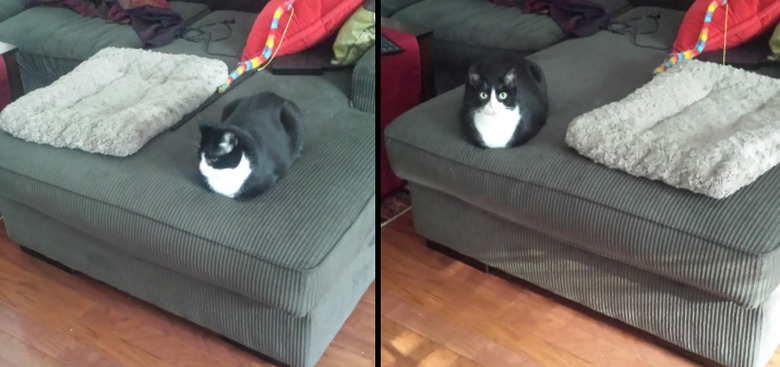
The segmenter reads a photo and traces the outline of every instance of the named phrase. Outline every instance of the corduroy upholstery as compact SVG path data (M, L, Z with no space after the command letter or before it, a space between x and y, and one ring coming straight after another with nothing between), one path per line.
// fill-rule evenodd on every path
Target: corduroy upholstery
M18 60L25 91L29 92L40 87L45 86L74 69L79 64L105 47L118 47L141 48L142 44L137 34L130 26L121 24L110 24L100 18L87 18L68 8L45 6L38 6L27 9L0 23L0 41L19 46ZM208 10L206 5L181 1L171 1L169 6L189 22L203 16ZM0 10L6 1L13 4L13 0L0 0Z
M408 187L412 195L415 228L422 236L526 280L597 311L648 332L683 348L730 367L765 367L780 342L780 330L777 323L780 318L780 289L773 290L761 304L754 308L746 308L724 299L608 258L575 248L567 243L479 208L447 194L411 182Z
M352 106L357 109L366 112L371 113L375 113L375 101L376 97L375 90L375 84L370 82L375 80L376 64L376 52L375 47L372 47L359 59L354 68L352 80Z
M25 0L0 0L0 22L1 22L21 12L25 9Z
M365 66L357 73L350 68L327 71L320 76L281 76L262 71L248 74L202 112L201 116L219 122L224 107L234 99L270 90L297 103L305 117L303 154L290 171L267 193L243 203L207 191L199 178L197 151L200 135L195 121L188 121L179 129L161 133L131 157L118 158L24 142L0 131L0 205L11 240L130 294L215 331L287 366L313 367L374 278L375 197L374 192L375 114L353 108L353 97L367 109L374 106L367 99L374 87L374 73ZM37 9L51 17L29 17L23 12L0 24L0 37L17 37L27 42L18 55L26 92L47 85L76 66L91 52L105 46L126 47L120 34L128 33L141 46L130 26L99 24L51 9ZM207 44L179 39L155 51L188 54L220 59L233 69L257 14L217 10L194 24L215 39L227 36L225 24L206 25L232 19L230 37ZM47 34L39 29L26 36L27 27L48 28L48 24L84 24L73 33L86 32L95 37L82 39L71 49L49 48Z
M740 192L720 201L603 167L579 155L564 143L565 130L573 117L623 97L651 79L653 68L666 57L666 51L636 47L629 37L603 31L591 37L564 42L529 56L545 71L551 104L548 123L531 142L514 149L483 150L473 147L462 138L457 115L463 93L462 87L440 96L398 117L385 131L386 146L394 172L411 183L417 230L438 242L653 333L683 347L730 366L760 366L777 345L777 331L767 317L774 312L780 273L780 204L776 191L780 185L780 169L773 169ZM638 43L663 47L671 45L684 12L654 8L635 8L620 18L631 18L648 14L661 14L659 32L639 37ZM575 268L579 259L602 258L603 267L591 266L592 274L580 279L558 268L567 264ZM549 255L534 257L537 249L549 242L567 248L572 257ZM632 290L634 295L622 293L623 282L630 282L634 273L654 280ZM701 320L719 323L705 328L679 322L698 318L697 312L710 316ZM662 306L657 303L666 298L673 283L680 300ZM453 218L455 202L467 209L461 218ZM598 275L612 280L603 284L573 285L599 281ZM579 286L594 290L593 296L580 292ZM506 235L495 234L500 226ZM502 251L489 246L505 246ZM507 250L514 245L518 252Z
M100 50L108 46L119 47L142 48L141 40L132 28L122 24L111 24L100 18L91 18L85 17L70 9L62 7L40 6L34 6L0 23L0 41L20 46L20 52L43 56L48 56L83 61ZM195 3L170 1L171 8L178 13L186 20L191 19L208 8L204 5Z
M401 22L424 27L433 31L432 54L435 63L443 65L465 65L481 58L488 52L500 50L526 54L541 50L563 40L566 36L550 17L536 14L526 14L517 8L498 6L487 0L423 0L399 10L391 17Z
M172 270L116 249L113 243L102 241L74 229L16 201L0 197L0 206L9 235L21 244L50 258L179 316L203 326L276 360L291 366L314 366L374 278L375 270L375 251L373 230L360 240L361 246L357 247L352 261L344 264L339 276L331 284L332 291L325 294L315 307L303 316L297 316L255 301L239 294ZM221 262L219 266L233 266L228 262Z
M518 7L499 6L487 0L393 0L388 4L382 3L382 16L389 17L402 23L415 25L432 31L430 43L437 93L442 93L464 83L468 66L492 53L499 52L509 52L522 57L541 50L567 39L566 35L552 19L547 15L525 13ZM627 0L593 0L605 9L608 14L618 14L628 6Z
M284 77L262 71L253 75L204 111L203 116L218 121L225 105L235 99L269 89L298 103L306 119L303 154L287 175L265 194L249 202L238 202L207 191L200 182L197 169L197 144L200 138L196 122L190 122L175 131L164 132L131 157L118 158L28 143L0 131L0 210L5 215L11 239L100 280L221 333L257 351L295 367L314 365L373 278L375 211L374 180L374 115L349 108L349 100L338 88L320 76ZM136 270L146 273L136 280L131 276ZM181 286L199 296L186 295ZM60 235L72 242L54 240Z
M380 2L380 15L384 17L389 17L399 10L405 7L423 0L385 0Z
M440 65L459 66L466 65L484 57L486 53L500 51L528 54L544 49L566 39L566 35L549 16L525 13L519 8L494 5L488 0L424 0L416 2L400 1L391 1L389 6L382 5L383 10L393 8L392 18L404 23L424 27L433 31L433 58ZM629 4L624 0L594 0L609 13L617 12ZM391 15L381 14L387 18Z
M247 203L241 203L206 191L198 178L197 144L200 136L195 122L188 124L176 131L163 133L134 155L123 159L27 143L0 132L0 195L13 198L81 231L107 242L130 254L228 289L295 315L306 314L326 291L342 267L362 245L359 240L374 227L374 116L347 108L347 97L333 98L339 91L319 77L284 78L260 71L214 105L204 114L217 121L223 105L246 94L269 90L295 101L305 114L304 150L301 158L281 181L266 194Z

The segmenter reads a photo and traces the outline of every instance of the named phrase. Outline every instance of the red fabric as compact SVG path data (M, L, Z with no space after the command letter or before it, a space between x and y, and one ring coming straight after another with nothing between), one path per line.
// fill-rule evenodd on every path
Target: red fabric
M404 49L402 53L391 55L381 56L380 113L380 127L382 134L387 125L404 112L419 104L421 100L421 70L419 46L416 39L413 35L386 28L381 28L381 33ZM384 139L380 139L380 198L404 186L403 181L392 172L384 145Z
M780 0L728 0L729 11L727 38L727 48L738 46L744 43L776 26L780 18ZM703 26L707 8L713 0L696 0L688 10L679 29L677 38L673 46L674 53L693 49L697 42ZM722 50L723 46L723 36L726 14L726 7L718 0L719 4L713 14L704 51Z
M9 84L5 65L4 61L0 56L0 111L4 110L4 107L10 104L10 88Z
M308 49L324 39L335 33L360 5L363 0L299 0L294 3L294 16L288 27L286 36L276 55L280 56L296 53ZM248 37L246 45L242 55L242 61L251 59L261 55L266 43L274 13L279 6L284 6L285 0L271 0L265 6L258 16ZM281 37L285 27L288 23L290 12L285 10L280 19L278 26L278 37ZM279 45L277 39L275 48Z

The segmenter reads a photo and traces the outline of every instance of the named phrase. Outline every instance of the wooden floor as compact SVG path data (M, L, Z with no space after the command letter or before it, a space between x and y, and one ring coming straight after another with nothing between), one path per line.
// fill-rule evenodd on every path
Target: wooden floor
M385 366L418 366L423 367L466 366L573 367L594 366L603 367L680 367L699 366L707 362L691 360L688 353L668 349L669 345L648 334L639 331L519 280L509 280L482 272L428 248L412 226L411 213L407 213L381 229L380 313L381 329L380 365ZM780 353L776 352L768 366L780 367Z
M158 367L217 367L273 366L258 357L223 340L216 334L82 275L72 275L19 251L19 247L9 240L2 224L0 224L0 367ZM373 283L362 298L356 309L328 348L317 366L324 367L375 366L375 292Z

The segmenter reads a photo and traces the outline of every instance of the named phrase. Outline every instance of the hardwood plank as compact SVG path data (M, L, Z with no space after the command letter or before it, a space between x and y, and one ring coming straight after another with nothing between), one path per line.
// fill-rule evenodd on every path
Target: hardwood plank
M389 318L381 317L380 321L382 326L381 335L382 360L381 358L381 366L422 366L439 367L460 365L477 366L482 366L452 350L443 346L435 341L409 329Z
M412 331L418 333L464 357L486 366L492 366L501 365L509 360L513 362L512 366L525 367L538 367L542 366L525 353L511 351L500 343L481 333L476 332L458 323L451 322L414 305L407 304L404 300L389 294L383 294L381 301L383 306L382 311L382 319L394 322L404 326L405 330ZM398 304L391 313L384 313L385 303L394 303ZM385 336L385 325L383 320L382 332Z
M57 332L70 335L81 343L86 343L107 354L114 353L116 360L126 365L163 366L158 358L141 350L129 350L120 347L125 343L121 338L112 338L102 330L96 330L78 321L85 312L82 305L84 300L76 293L63 291L59 284L47 281L36 274L23 272L5 258L0 258L0 274L12 274L19 277L19 281L10 281L2 275L0 275L0 302L13 308L17 313L25 315ZM6 243L5 246L13 246ZM62 298L67 295L67 299Z
M71 275L23 252L9 238L0 220L0 345L0 366L83 367L172 367L226 366L235 367L264 367L273 365L254 354L228 343L217 334L83 275ZM373 283L323 356L317 367L375 366L375 287Z
M471 363L487 366L557 366L582 367L586 366L613 367L685 367L700 366L703 360L648 334L521 281L488 274L427 247L424 239L415 232L410 212L381 228L380 263L380 295L382 328L381 361L400 365L418 365L426 358L415 351L422 344L428 350L446 349L460 358L444 364ZM780 367L780 353L776 352L768 366Z
M71 343L55 356L60 361L69 366L111 367L126 367L111 357L84 344L76 343Z
M7 304L0 304L0 330L12 336L22 340L26 340L33 347L47 354L54 356L59 353L72 342L72 338L66 334L47 328L42 324L18 312Z
M50 367L67 367L52 356L41 351L31 346L25 342L1 330L0 331L0 356L7 358L16 364L23 366Z
M443 263L441 254L433 253L418 240L418 246L404 246L402 250L383 240L388 229L382 229L381 272L382 292L392 294L426 311L426 319L438 314L444 320L439 327L443 328L454 323L460 324L473 332L488 335L502 345L545 366L570 366L580 362L579 358L564 350L552 350L545 348L531 347L541 341L529 337L522 329L507 328L496 317L505 312L513 302L498 294L486 289L478 297L472 292L481 287L482 283L475 283L475 279L485 282L486 277L479 277L480 273L473 269L453 262L452 266L472 274L471 280L461 282L455 281L450 277L438 277L436 267ZM456 277L460 279L468 279L468 277ZM449 306L457 303L457 307Z
M23 340L31 346L49 355L54 356L60 361L67 365L82 366L121 367L122 365L104 354L86 345L79 343L73 336L47 327L23 314L18 313L7 305L0 304L0 330L18 339Z
M63 286L57 282L46 281L47 277L34 273L28 272L20 267L8 257L2 256L0 259L0 266L3 270L0 274L0 285L4 286L0 292L5 291L6 295L11 299L18 299L22 298L32 300L41 296L58 300L57 305L62 311L77 317L82 315L88 311L95 303L94 301L81 297L78 292ZM11 291L17 294L6 294ZM10 247L0 245L0 247Z
M82 318L84 325L96 330L101 330L101 338L110 335L120 340L135 349L143 350L161 360L172 361L175 365L199 367L217 366L220 362L180 339L179 335L175 335L165 331L148 322L145 318L132 316L103 305L97 305L88 319ZM162 344L166 348L159 348Z
M336 367L343 366L367 367L375 364L374 345L374 338L366 338L365 335L369 330L374 336L376 327L376 316L373 296L370 301L366 299L373 293L374 286L372 285L369 292L365 294L348 320L349 324L357 326L354 328L343 328L337 335L338 338L331 343L331 348L325 351L320 362L322 366L332 366ZM346 358L350 358L350 364L345 364Z
M17 364L6 359L1 355L0 356L0 366L7 367L26 367Z

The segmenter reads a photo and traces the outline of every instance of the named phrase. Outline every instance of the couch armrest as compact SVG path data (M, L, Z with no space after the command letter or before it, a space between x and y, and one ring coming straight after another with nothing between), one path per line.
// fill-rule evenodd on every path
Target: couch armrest
M26 4L25 0L0 0L0 22L1 22L25 10Z
M375 78L376 64L375 46L367 51L357 62L354 68L352 76L352 89L351 103L353 108L366 112L375 113L375 90L376 82Z

